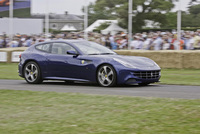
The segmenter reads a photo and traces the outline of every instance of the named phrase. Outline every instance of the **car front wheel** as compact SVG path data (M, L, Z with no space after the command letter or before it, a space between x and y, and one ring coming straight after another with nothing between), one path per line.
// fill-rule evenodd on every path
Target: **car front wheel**
M24 76L26 81L31 84L37 84L42 83L43 79L42 81L40 69L37 63L33 62L29 62L25 65L24 70Z
M100 67L97 72L97 80L99 84L100 85L105 87L109 87L117 85L116 84L116 79L117 79L115 70L114 69L111 65L104 65Z

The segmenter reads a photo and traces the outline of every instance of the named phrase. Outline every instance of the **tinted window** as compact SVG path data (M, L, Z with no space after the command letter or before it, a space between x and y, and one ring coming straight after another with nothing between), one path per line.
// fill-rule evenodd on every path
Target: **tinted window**
M36 49L46 52L50 52L50 48L51 44L40 44L42 45L38 45L37 44Z
M67 51L72 51L70 50L76 51L73 47L65 43L53 43L51 53L56 54L67 54Z
M99 55L97 54L117 54L115 53L111 50L101 45L94 42L91 42L83 41L81 42L74 42L73 44L81 50L82 52L83 53L87 55L91 55L95 54Z

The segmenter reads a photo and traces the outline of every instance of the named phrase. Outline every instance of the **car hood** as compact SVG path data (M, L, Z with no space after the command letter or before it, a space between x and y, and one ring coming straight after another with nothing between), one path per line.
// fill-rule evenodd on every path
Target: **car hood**
M117 62L115 59L123 61L135 66L136 67L140 69L149 69L151 68L156 69L160 69L160 67L152 60L148 58L144 57L135 56L131 56L115 55L98 55L97 57L105 58L107 62L108 61L113 60Z

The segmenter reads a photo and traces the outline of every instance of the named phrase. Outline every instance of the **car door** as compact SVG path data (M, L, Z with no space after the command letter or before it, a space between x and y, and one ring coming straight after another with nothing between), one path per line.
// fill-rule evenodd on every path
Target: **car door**
M51 77L59 77L68 78L83 79L80 74L82 70L80 55L79 57L72 55L67 54L67 51L75 51L77 52L72 46L66 43L60 42L55 42L57 43L52 43L51 53L47 55L48 64L47 65L48 71L50 75L51 73Z

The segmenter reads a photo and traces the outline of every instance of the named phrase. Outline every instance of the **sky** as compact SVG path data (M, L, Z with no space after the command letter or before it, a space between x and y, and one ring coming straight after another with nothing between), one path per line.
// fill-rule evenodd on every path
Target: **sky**
M182 11L186 11L188 8L187 9L189 2L192 0L181 0L181 2L175 2L175 8L171 11L177 11L179 8L180 7Z
M81 10L85 3L86 1L89 5L89 2L94 2L97 0L32 0L32 7L31 12L34 13L45 13L47 5L48 2L49 4L48 9L50 13L54 13L63 14L66 10L70 14L82 15L84 13ZM187 9L188 4L190 0L181 0L181 10L186 11ZM178 6L179 4L180 3L176 2L176 7L171 11L175 11L178 10Z
M88 3L87 6L89 3L90 2L95 2L95 0L34 0L30 1L32 2L32 7L31 12L34 13L45 13L46 9L47 2L48 4L49 2L48 6L49 4L48 8L49 6L49 11L50 13L54 13L63 14L66 10L70 14L82 15L83 14L82 10L81 10L85 3L86 2Z

